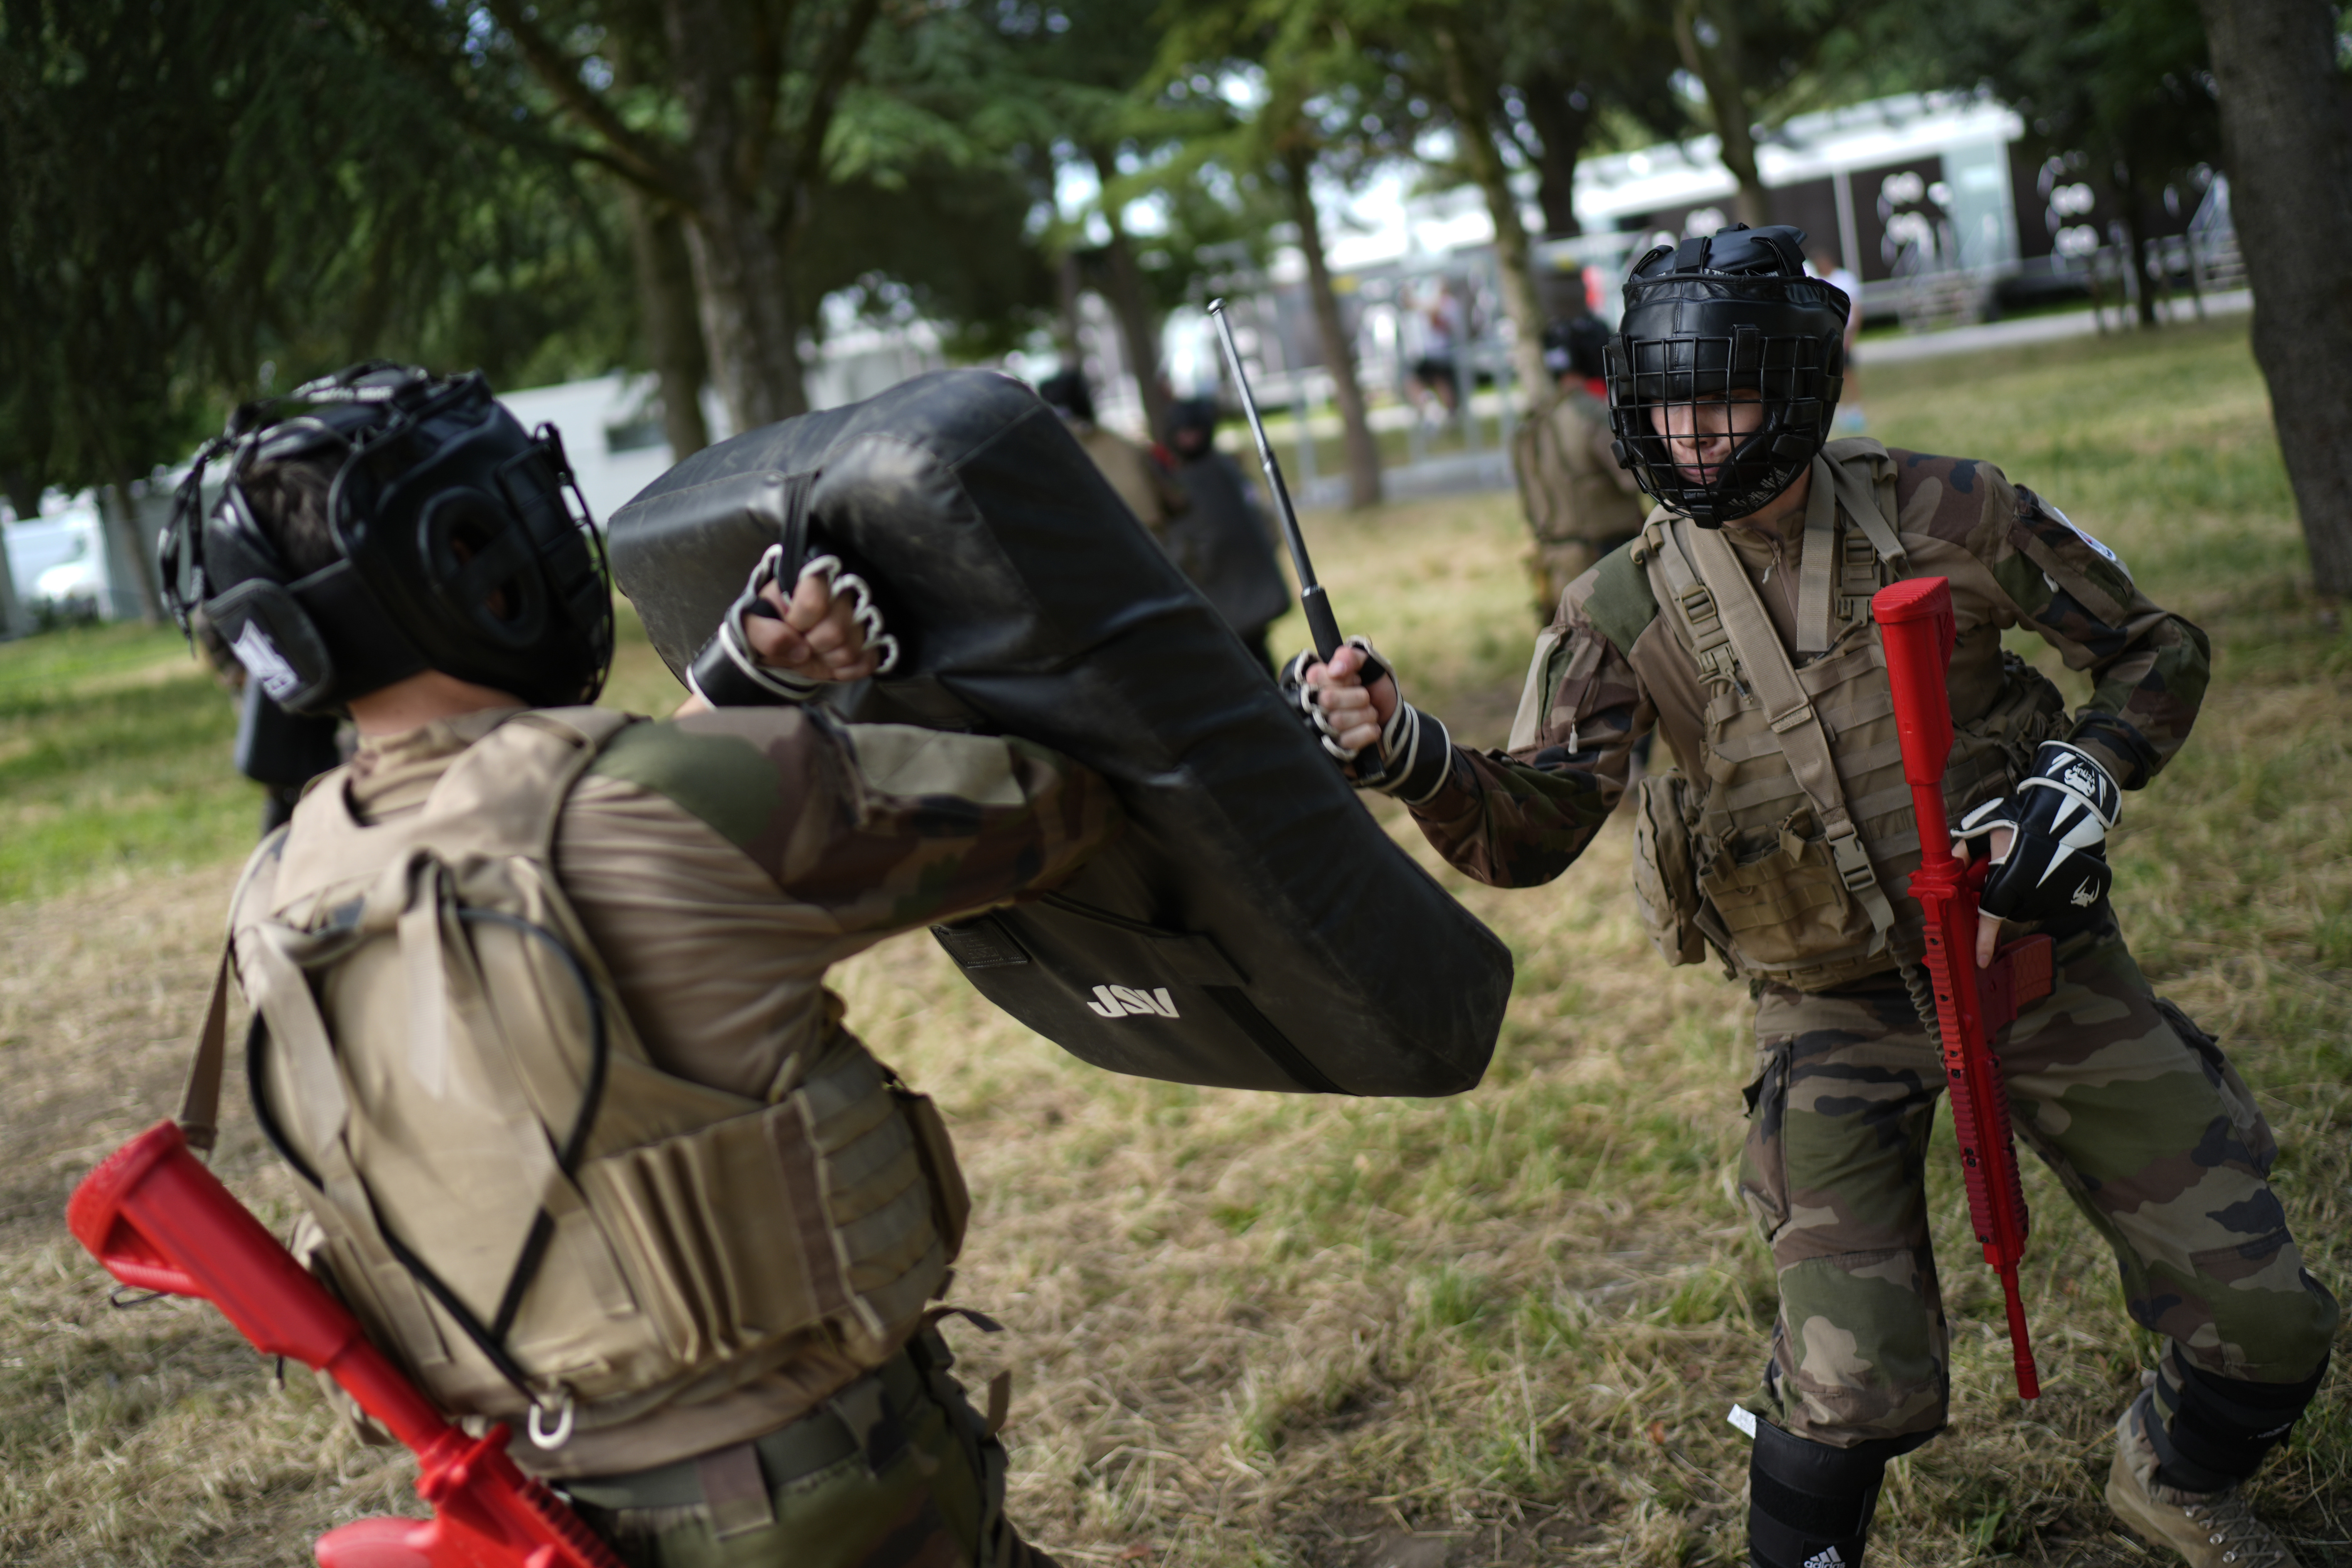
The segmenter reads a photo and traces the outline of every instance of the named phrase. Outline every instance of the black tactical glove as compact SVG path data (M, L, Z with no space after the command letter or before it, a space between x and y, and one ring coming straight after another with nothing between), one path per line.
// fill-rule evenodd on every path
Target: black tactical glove
M1972 841L2005 826L2015 833L2007 856L1989 875L1980 900L1983 911L2009 921L2040 921L2092 907L2107 894L2113 875L2104 853L2104 838L2119 814L2120 790L2102 765L2084 751L2065 742L2047 742L2039 748L2032 773L2018 785L2016 795L1983 803L1962 818L1957 836Z
M730 605L716 633L691 661L687 677L688 687L714 708L797 704L812 700L824 683L761 664L745 638L741 624L748 614L781 619L761 591L781 577L782 546L772 544L754 565L741 595ZM880 658L875 674L887 674L900 657L898 640L885 630L882 616L864 579L845 571L839 556L817 553L802 564L793 584L814 574L824 578L833 594L854 596L853 616L864 633L866 645Z
M1355 787L1374 789L1415 805L1427 799L1443 784L1450 770L1452 750L1449 733L1441 721L1403 701L1400 681L1397 705L1374 747L1352 751L1341 745L1318 700L1320 689L1306 682L1307 671L1321 660L1312 650L1300 652L1283 667L1276 684L1304 725ZM1346 640L1369 657L1378 657L1368 639L1354 636ZM1393 680L1393 668L1383 670Z

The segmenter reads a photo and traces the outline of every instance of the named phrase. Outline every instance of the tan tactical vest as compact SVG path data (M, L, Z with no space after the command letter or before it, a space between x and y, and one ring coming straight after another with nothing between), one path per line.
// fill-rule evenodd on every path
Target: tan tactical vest
M875 1363L917 1328L957 1248L969 1203L938 1115L841 1029L768 1104L684 1080L653 1067L551 867L555 823L572 784L625 718L588 708L521 713L454 760L420 811L373 827L352 818L339 772L307 795L282 845L256 855L232 908L234 961L266 1028L254 1037L257 1107L298 1172L322 1241L316 1258L370 1331L451 1413L528 1421L544 1447L668 1404L694 1405L782 1365L819 1335Z
M1919 839L1901 760L1881 638L1868 614L1871 595L1907 574L1908 559L1895 527L1894 480L1876 442L1853 441L1814 459L1800 569L1796 658L1792 658L1738 558L1721 533L1662 512L1649 521L1635 552L1677 645L1696 665L1708 693L1701 754L1689 776L1674 770L1644 780L1637 805L1637 900L1653 939L1671 963L1698 963L1712 945L1735 973L1813 992L1861 979L1917 956L1919 913L1902 889L1919 862ZM2065 727L2059 692L2021 659L2002 653L1999 682L1979 695L1955 690L1956 739L1942 788L1950 817L2008 789L2041 743Z

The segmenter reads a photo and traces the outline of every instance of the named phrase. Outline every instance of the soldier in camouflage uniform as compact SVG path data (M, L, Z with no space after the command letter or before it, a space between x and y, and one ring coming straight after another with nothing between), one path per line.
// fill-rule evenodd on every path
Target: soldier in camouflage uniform
M1554 394L1542 400L1513 434L1513 468L1522 507L1534 540L1528 563L1539 625L1550 620L1565 586L1639 532L1648 506L1635 480L1613 458L1602 360L1609 331L1600 320L1588 314L1571 321L1553 321L1543 332L1544 364L1556 378Z
M1115 829L1117 805L1098 775L1025 742L835 721L805 700L824 683L874 674L887 639L863 586L831 564L766 562L696 668L697 696L658 722L591 708L612 647L611 592L587 530L563 505L556 448L525 437L478 382L364 367L313 410L240 437L219 508L174 517L175 601L207 608L249 669L299 710L345 708L361 734L356 756L323 779L248 865L231 921L238 972L268 1023L250 1046L263 1122L308 1185L297 1251L332 1278L379 1344L452 1416L518 1425L515 1394L531 1399L515 1459L561 1489L627 1562L646 1567L1051 1568L1003 1517L1003 1384L984 1417L966 1400L936 1321L970 1205L940 1118L847 1031L825 968L893 934L1051 889ZM593 1104L585 1164L513 1201L573 1205L527 1246L493 1324L466 1311L470 1256L489 1253L492 1301L513 1254L482 1245L499 1192L442 1195L493 1152L444 1129L512 1122L548 1157L531 1106L498 1099L551 1080L538 1042L580 1009L541 1014L514 985L468 1007L510 963L460 920L399 921L398 946L373 921L380 900L459 866L469 888L514 863L544 892L530 928L568 950L602 1019L614 1090ZM488 1076L450 1045L493 1011L507 1077ZM415 1009L415 953L441 952L448 1016ZM270 963L310 935L325 942L310 985L275 986ZM366 556L370 542L419 537L448 542L425 558ZM568 1118L575 1071L564 1046L551 1069ZM303 597L362 582L361 601ZM404 1229L422 1258L384 1256ZM381 1005L383 975L413 1000Z
M1996 1038L2017 1131L2115 1249L2127 1312L2168 1344L2121 1421L2106 1497L2123 1521L2200 1565L2292 1561L2237 1489L2315 1395L2340 1317L2335 1298L2308 1273L2266 1175L2276 1148L2252 1096L2210 1037L2149 990L2117 930L2101 843L2124 789L2143 787L2186 741L2210 673L2205 637L2146 597L2113 552L1989 464L1825 439L1835 401L1844 296L1801 275L1795 230L1730 230L1649 254L1634 268L1611 385L1618 438L1659 506L1641 537L1571 584L1538 647L1507 750L1462 750L1384 681L1367 691L1350 649L1304 674L1304 710L1340 752L1373 747L1427 838L1455 866L1492 886L1531 886L1557 877L1595 836L1625 789L1633 742L1660 730L1682 765L1643 782L1637 805L1637 902L1669 963L1720 959L1755 995L1758 1060L1740 1188L1777 1265L1780 1305L1751 1457L1750 1558L1767 1568L1858 1564L1885 1461L1928 1440L1948 1419L1948 1345L1921 1182L1942 1068L1916 1005L1921 917L1899 891L1919 858L1868 595L1899 576L1949 578L1960 629L1948 682L1958 735L1945 786L1951 820L2003 860L1987 883L1979 963L2003 927L2054 938L2057 988ZM2095 683L2091 702L2069 719L2050 684L1999 646L2006 627L2032 627Z

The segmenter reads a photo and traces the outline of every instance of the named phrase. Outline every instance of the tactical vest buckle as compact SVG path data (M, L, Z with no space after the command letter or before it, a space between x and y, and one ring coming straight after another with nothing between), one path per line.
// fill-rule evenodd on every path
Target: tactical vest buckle
M1874 870L1854 826L1849 822L1828 829L1825 838L1834 867L1845 889L1851 893L1859 895L1876 886L1877 880Z

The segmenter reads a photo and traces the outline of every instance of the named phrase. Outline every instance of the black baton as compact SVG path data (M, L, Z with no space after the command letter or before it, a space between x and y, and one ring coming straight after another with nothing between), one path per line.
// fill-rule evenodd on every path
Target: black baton
M1205 309L1214 322L1280 516L1286 542L1299 580L1302 605L1319 660L1328 663L1344 642L1327 595L1316 579L1298 520L1250 389L1222 299L1211 300ZM1388 674L1385 665L1366 648L1357 648L1363 660L1360 679L1368 688Z

